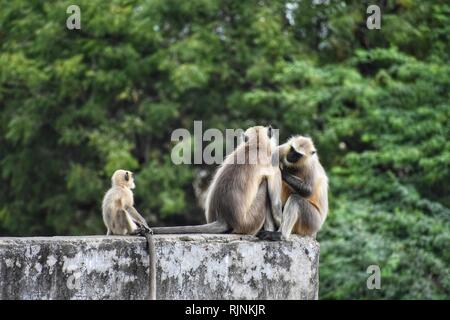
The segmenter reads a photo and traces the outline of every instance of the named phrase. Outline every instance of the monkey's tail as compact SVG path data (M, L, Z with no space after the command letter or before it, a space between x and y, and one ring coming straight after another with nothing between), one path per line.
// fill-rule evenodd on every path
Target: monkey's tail
M224 222L215 221L214 222L206 224L194 226L188 226L166 227L160 227L152 228L153 234L184 234L184 233L188 234L197 233L214 234L227 233L230 229Z
M156 300L156 257L154 240L152 232L152 230L150 230L144 233L146 238L148 246L149 258L149 299L152 300Z

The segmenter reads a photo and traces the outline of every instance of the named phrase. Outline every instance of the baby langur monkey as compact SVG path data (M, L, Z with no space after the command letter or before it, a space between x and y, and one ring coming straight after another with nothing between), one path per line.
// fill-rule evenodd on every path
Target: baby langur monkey
M112 184L111 188L107 191L103 199L102 208L103 220L107 229L107 235L142 235L146 237L148 244L150 273L149 271L150 283L149 293L151 301L156 298L156 271L155 248L151 230L145 220L134 207L134 199L132 191L135 187L133 173L125 170L116 170L111 178Z
M302 235L316 236L327 216L328 212L328 179L324 169L320 163L317 154L316 149L311 138L302 136L295 136L279 147L280 166L283 180L281 197L283 205L282 221L278 232L262 231L258 234L258 237L265 240L275 240L288 239L291 233Z
M132 191L135 187L133 172L122 170L116 170L112 177L112 186L106 193L103 200L102 209L104 222L107 228L107 235L137 235L142 229L146 230L150 230L145 220L137 211L134 207L134 199Z

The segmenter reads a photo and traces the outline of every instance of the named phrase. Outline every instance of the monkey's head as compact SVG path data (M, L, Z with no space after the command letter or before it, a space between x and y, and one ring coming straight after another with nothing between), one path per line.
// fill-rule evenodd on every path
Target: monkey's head
M266 148L271 151L274 150L277 144L275 132L276 129L274 129L270 126L265 127L263 126L255 126L247 129L244 133L244 141L245 143L257 145L261 147Z
M283 165L290 168L300 167L306 165L311 161L317 160L317 154L316 149L313 142L311 138L303 136L294 136L289 139L288 142L282 145L279 150L280 154L280 159Z
M120 169L115 171L112 177L112 186L117 186L126 187L132 189L136 188L135 187L133 172Z

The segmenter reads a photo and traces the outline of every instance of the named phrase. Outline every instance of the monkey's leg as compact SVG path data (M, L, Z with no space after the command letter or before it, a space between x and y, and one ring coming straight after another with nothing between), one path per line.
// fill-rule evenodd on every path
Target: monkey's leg
M272 211L271 209L269 197L267 195L266 199L266 203L265 208L263 208L265 213L264 222L263 228L259 230L256 236L259 237L261 233L263 233L266 231L275 232L276 228L275 226L275 222L273 219Z
M276 229L275 222L273 216L271 207L271 203L268 194L268 190L267 181L263 181L263 183L261 183L260 188L266 188L267 190L267 195L265 198L265 209L264 207L265 213L265 219L263 229L269 231L275 231Z
M107 236L111 235L111 231L108 227L107 230L107 235L106 233Z
M274 232L281 224L282 212L281 197L280 199L282 183L281 178L281 172L277 169L273 176L268 176L266 180L261 183L260 188L266 186L267 188L267 194L265 197L264 203L266 203L265 208L265 216L264 225L263 229L258 232L256 236L260 238L265 237L265 232Z
M272 213L270 207L271 206L267 206L265 212L266 212L265 219L263 227L264 230L269 231L274 231L276 230L275 223L273 219Z
M262 240L270 240L272 241L287 240L292 232L293 228L295 224L299 218L299 211L300 207L298 202L301 197L297 195L293 194L288 199L285 205L283 212L281 225L278 231L274 232L266 231L261 231L257 236Z
M301 235L315 236L322 224L322 217L318 209L313 205L306 199L300 196L296 195L295 196L297 199L294 201L297 203L298 207L299 218L296 226L294 232Z
M282 208L281 195L282 183L281 172L277 167L273 175L267 177L267 184L269 200L270 200L272 218L275 223L276 227L280 227L282 216Z
M121 210L121 214L123 218L124 230L124 234L132 234L136 229L140 229L139 228L138 224L133 221L133 219L129 213L125 210Z
M279 230L281 233L281 238L287 240L292 232L295 224L299 219L300 201L307 201L300 196L296 194L291 194L286 203L283 212L283 217L281 226Z
M266 216L271 215L270 206L270 202L268 198L268 184L265 178L260 184L256 195L249 209L245 214L238 225L233 228L233 233L241 234L254 235L262 228L265 223Z

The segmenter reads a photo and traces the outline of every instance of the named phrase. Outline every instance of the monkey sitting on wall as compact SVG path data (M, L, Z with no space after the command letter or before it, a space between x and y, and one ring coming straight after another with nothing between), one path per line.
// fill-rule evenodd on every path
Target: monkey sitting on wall
M302 235L316 236L327 216L328 212L328 179L324 169L319 161L316 149L311 138L302 136L294 136L278 148L279 152L281 172L283 181L281 198L283 205L283 210L281 226L277 232L272 232L263 230L257 234L259 238L265 240L275 240L288 239L291 233Z
M132 189L135 188L133 173L125 170L116 170L111 178L112 184L111 188L106 193L103 199L102 208L103 216L103 220L107 229L107 235L134 235L143 229L150 230L145 220L134 207L134 199Z
M112 185L103 198L102 209L103 220L107 229L107 235L142 235L146 237L149 251L149 277L150 281L149 294L149 299L156 300L156 270L155 247L151 230L145 220L134 207L134 199L132 189L135 188L133 173L125 170L116 170L111 178Z
M274 232L276 223L280 223L282 214L281 199L281 175L278 165L273 165L273 156L277 149L273 129L269 127L257 126L246 130L244 134L244 143L240 144L224 161L217 171L209 188L205 208L207 224L195 226L161 227L153 228L154 234L207 233L232 233L254 235L263 227Z

